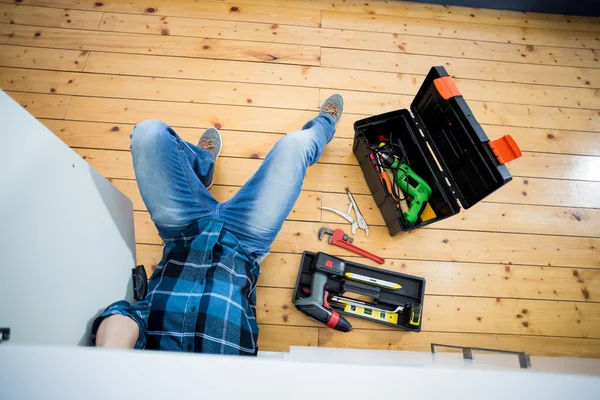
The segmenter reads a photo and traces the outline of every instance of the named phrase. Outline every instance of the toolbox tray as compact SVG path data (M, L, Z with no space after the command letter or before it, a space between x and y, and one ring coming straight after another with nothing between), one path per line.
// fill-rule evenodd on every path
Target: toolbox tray
M394 290L372 286L378 293L378 301L370 302L371 306L391 311L398 306L403 306L407 303L415 303L424 308L421 314L421 322L424 314L425 279L423 278L382 269L342 259L346 264L346 272L359 274L400 284L403 288ZM301 298L302 289L311 289L312 276L311 265L318 253L303 251L301 263L292 299L294 303ZM329 277L325 288L331 295L345 295L340 290L343 282L350 281L343 277ZM393 324L379 319L376 323L381 323L392 327L420 333L422 322L415 328L405 326L400 324ZM344 311L342 307L330 304L331 308L339 313L373 322L372 318L365 317ZM372 285L360 284L356 281L356 287ZM352 293L362 294L361 290ZM401 317L398 322L402 322Z
M394 111L360 120L354 123L355 135L353 145L353 150L377 205L381 212L391 236L425 226L452 216L460 212L460 207L467 209L510 181L512 176L504 164L520 155L519 149L509 136L491 142L475 118L466 102L443 67L432 67L411 105L412 113L405 109ZM386 136L391 136L391 142L402 143L411 169L428 183L432 190L428 203L436 214L436 218L410 225L405 222L397 203L382 182L371 158L371 146L379 144L381 135Z

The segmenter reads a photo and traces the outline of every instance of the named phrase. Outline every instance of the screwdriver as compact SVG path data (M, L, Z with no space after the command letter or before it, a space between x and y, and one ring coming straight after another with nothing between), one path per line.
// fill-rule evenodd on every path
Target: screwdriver
M343 275L350 279L363 282L382 287L394 290L400 289L403 287L396 283L374 278L367 276L354 273L347 272Z

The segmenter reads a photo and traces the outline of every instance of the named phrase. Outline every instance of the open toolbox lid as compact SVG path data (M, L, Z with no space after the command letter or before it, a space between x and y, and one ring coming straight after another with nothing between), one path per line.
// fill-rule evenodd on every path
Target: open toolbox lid
M464 209L469 208L513 178L504 164L522 155L513 138L508 135L494 141L490 141L457 88L454 82L443 67L432 67L411 105L411 110L425 138L429 143L434 154L443 169L443 173L450 183L452 189Z

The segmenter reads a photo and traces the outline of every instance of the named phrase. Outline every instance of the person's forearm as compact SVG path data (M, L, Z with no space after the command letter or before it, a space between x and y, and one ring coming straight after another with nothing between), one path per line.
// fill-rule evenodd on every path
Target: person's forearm
M99 326L96 336L96 347L123 348L133 349L139 336L139 328L137 323L127 316L121 315L113 315L104 319Z

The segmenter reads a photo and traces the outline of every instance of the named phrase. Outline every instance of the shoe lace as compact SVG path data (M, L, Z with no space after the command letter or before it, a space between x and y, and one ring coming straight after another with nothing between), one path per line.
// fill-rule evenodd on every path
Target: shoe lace
M337 118L340 112L340 108L336 105L333 103L329 102L325 104L323 111L324 112L329 114L333 116L331 117Z
M213 139L205 139L200 142L199 147L201 148L209 151L212 152L214 151L217 145L217 142Z

